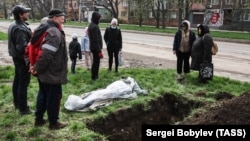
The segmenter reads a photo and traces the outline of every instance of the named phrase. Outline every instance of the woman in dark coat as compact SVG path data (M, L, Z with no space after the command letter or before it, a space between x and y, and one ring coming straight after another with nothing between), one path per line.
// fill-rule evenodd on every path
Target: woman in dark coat
M211 49L213 44L213 40L209 33L210 33L209 28L208 26L200 24L200 25L197 26L198 33L198 37L193 44L191 52L191 69L194 70L199 71L200 64L203 63L207 62L208 63L212 63L212 58Z

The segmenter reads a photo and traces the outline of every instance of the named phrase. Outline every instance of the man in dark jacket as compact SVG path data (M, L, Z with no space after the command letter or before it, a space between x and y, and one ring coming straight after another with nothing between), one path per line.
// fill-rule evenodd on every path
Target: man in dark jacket
M49 123L49 129L59 129L63 128L67 125L58 121L59 118L60 104L62 96L62 84L67 84L67 65L68 57L66 45L65 34L62 28L64 22L64 18L65 14L61 10L57 9L54 9L49 12L48 21L44 24L48 24L47 28L45 28L47 33L42 44L42 51L40 56L36 63L30 68L30 72L38 77L39 91L37 97L35 116L36 116L35 122L35 126L43 126L46 122L43 117L46 111L47 111Z
M78 41L78 35L75 33L73 33L72 36L72 40L69 44L69 55L72 63L71 66L71 73L74 74L75 74L75 68L77 59L78 57L80 61L82 58L81 46L79 42Z
M12 56L15 68L15 74L12 88L14 105L16 109L19 109L19 113L22 115L29 114L32 112L29 108L27 101L27 89L30 82L29 63L26 59L25 56L25 49L31 37L32 33L31 29L29 28L29 24L24 21L28 20L30 8L25 8L25 7L21 5L16 5L12 10L12 12L14 16L15 21L9 26L8 33L8 45L9 55Z
M91 22L88 28L89 32L90 50L92 52L93 56L93 61L91 71L91 76L92 80L94 80L98 79L99 69L100 63L100 59L103 58L102 50L103 46L101 32L99 26L98 26L101 16L98 12L93 12L91 20Z

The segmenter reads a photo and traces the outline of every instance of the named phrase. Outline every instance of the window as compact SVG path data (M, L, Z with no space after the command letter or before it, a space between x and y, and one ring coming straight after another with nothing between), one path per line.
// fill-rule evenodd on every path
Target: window
M134 17L134 11L131 11L130 13L130 17Z
M244 16L244 21L250 21L250 13L245 13Z
M126 0L122 0L121 2L123 7L127 7L128 5L127 6L127 1Z
M131 5L132 6L136 6L137 5L135 0L132 0Z
M211 5L218 5L219 4L219 0L211 0Z
M121 11L121 17L126 17L126 11Z
M153 18L153 13L151 12L149 12L149 18Z
M232 0L225 0L225 5L232 5Z

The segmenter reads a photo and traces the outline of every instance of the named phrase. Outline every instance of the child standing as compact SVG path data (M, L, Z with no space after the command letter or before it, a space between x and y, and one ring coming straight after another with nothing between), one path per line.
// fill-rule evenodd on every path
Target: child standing
M88 71L89 69L90 71L91 64L92 66L93 58L91 51L90 53L89 43L88 28L87 26L84 30L85 31L85 35L83 35L81 42L81 46L82 54L86 55L85 56L85 63Z
M78 41L78 35L75 33L73 33L72 36L72 40L69 45L69 52L70 58L72 62L71 67L71 73L74 74L75 74L76 59L79 58L80 61L82 59L81 46L79 42ZM76 55L78 54L79 56Z

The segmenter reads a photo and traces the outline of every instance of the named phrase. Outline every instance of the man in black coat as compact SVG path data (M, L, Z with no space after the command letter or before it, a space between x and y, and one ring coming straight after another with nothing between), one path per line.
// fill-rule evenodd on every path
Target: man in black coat
M89 32L90 50L92 52L93 56L93 61L91 71L91 79L94 80L98 79L99 73L100 59L103 58L102 48L103 48L102 38L100 29L98 25L100 20L101 16L98 12L93 12L91 20L91 22L88 28Z
M30 40L32 33L28 23L25 22L29 19L29 14L30 8L27 8L21 5L16 5L12 10L12 12L14 16L15 21L9 26L8 33L8 45L9 55L12 56L15 68L15 74L12 88L13 96L13 102L16 109L19 109L19 113L22 115L31 114L31 110L29 108L27 100L27 89L30 82L29 63L26 58L25 55L25 49L27 45Z

